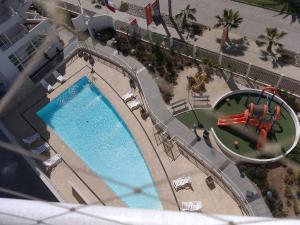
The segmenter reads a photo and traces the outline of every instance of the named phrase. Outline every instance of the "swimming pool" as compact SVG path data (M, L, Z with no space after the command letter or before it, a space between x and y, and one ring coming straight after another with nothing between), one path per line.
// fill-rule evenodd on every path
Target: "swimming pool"
M143 208L162 209L162 205L160 201L159 196L144 159L130 131L125 123L108 100L93 84L86 76L85 76L37 112L37 114L47 125L51 127L58 136L89 166L98 176L102 178L113 191L118 196L130 207L137 208ZM145 187L142 194L126 195L133 192L133 188Z

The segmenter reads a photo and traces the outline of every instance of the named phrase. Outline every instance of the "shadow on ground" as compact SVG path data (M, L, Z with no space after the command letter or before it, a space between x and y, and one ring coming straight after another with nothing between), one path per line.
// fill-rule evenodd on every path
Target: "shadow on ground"
M248 50L248 41L243 38L239 38L241 39L232 39L228 42L229 46L225 47L223 51L226 54L234 56L244 56L246 51ZM216 38L216 42L219 44L221 44L221 40L220 38Z

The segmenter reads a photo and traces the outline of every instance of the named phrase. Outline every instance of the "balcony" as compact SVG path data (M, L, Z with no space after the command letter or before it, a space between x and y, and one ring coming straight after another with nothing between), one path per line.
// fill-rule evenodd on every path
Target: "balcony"
M2 4L0 8L0 25L10 19L10 17L14 15L16 13L13 10L7 7L3 4Z
M16 24L16 25L12 27L8 30L2 34L0 36L0 49L3 51L7 50L10 47L15 43L24 37L28 32L28 31L25 26L24 26L21 24Z

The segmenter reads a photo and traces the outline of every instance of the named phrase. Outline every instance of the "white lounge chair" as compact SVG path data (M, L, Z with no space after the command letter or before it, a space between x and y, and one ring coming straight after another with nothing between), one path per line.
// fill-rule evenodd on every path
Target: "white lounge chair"
M48 150L49 150L50 146L46 141L45 143L40 146L37 147L32 149L32 151L31 149L32 153L36 154L40 154Z
M47 170L48 170L53 168L58 165L61 161L61 156L58 154L55 155L48 159L44 161L43 160L44 167L45 165Z
M202 202L200 201L192 201L190 202L182 202L182 208L181 206L182 211L194 212L198 212L201 211L202 207Z
M40 138L40 135L37 133L33 134L33 135L26 138L23 138L22 141L27 144L31 144L36 141Z
M47 81L43 80L42 81L41 79L40 84L49 92L53 90L52 84L51 86Z
M58 71L54 70L52 74L53 74L53 75L56 79L58 81L61 83L62 83L66 80L65 79L62 74L61 75Z
M130 91L128 92L122 96L121 97L122 99L125 103L133 99L134 97L135 99L135 97L132 91Z
M127 104L131 111L132 111L140 107L141 103L139 100L134 100L127 103Z
M191 183L191 177L187 176L183 176L183 177L178 178L172 181L173 186L176 191L178 191L178 190L186 187L191 185L192 181Z

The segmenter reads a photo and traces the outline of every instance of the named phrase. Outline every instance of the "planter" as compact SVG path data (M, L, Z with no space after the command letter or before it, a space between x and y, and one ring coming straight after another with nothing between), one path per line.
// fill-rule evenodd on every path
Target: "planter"
M89 55L86 53L83 54L83 59L86 61L90 60L89 59Z
M149 115L146 110L142 107L140 111L141 116L143 120L146 120L147 119Z
M83 53L84 54L82 50L79 50L78 53L78 55L80 58L83 57Z

